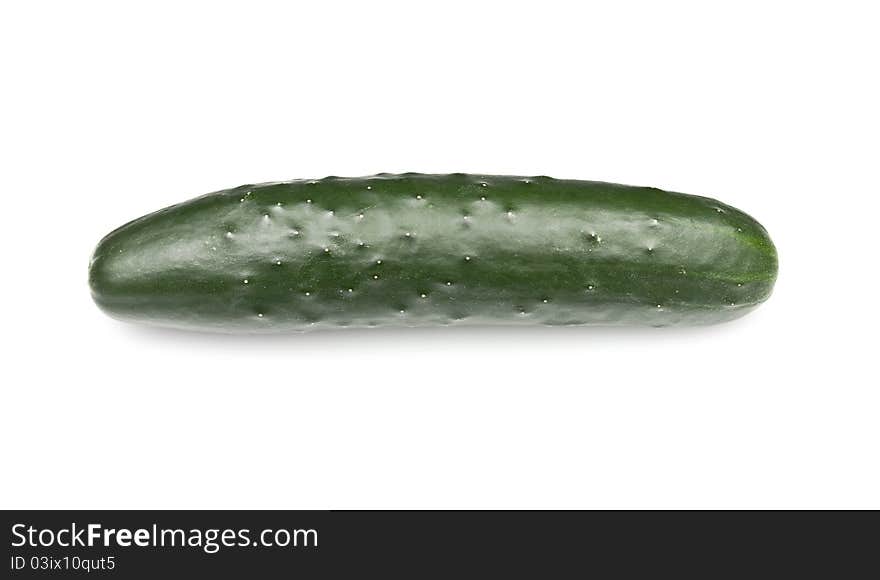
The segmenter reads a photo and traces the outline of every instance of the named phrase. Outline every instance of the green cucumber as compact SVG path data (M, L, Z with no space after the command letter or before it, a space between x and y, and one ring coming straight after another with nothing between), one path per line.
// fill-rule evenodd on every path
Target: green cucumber
M777 253L765 229L746 213L712 199L643 187L539 177L408 174L253 184L205 195L134 220L109 234L98 245L90 261L89 279L93 298L104 311L118 319L180 328L221 331L270 332L335 327L407 326L484 324L609 325L671 325L716 323L740 317L769 297L777 275Z

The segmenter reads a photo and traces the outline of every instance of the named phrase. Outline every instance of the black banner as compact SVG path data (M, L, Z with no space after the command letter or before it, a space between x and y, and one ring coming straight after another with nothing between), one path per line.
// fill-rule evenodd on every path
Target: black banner
M6 550L3 564L9 578L101 577L106 578L267 578L364 576L417 578L426 575L444 574L456 577L491 577L512 573L543 578L582 576L601 571L603 577L640 577L647 573L694 574L706 577L735 572L752 576L789 575L797 569L849 578L856 571L876 570L878 512L660 511L312 511L2 511Z

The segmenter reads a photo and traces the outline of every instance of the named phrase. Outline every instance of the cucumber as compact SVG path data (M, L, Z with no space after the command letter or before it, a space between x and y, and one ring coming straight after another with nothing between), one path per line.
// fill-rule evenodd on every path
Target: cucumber
M276 332L335 327L518 324L573 325L675 325L716 323L740 317L769 297L777 275L777 252L765 229L747 214L710 198L609 183L533 177L405 174L252 184L205 195L134 220L104 237L90 260L89 278L93 300L109 315L124 320L180 328L215 331Z

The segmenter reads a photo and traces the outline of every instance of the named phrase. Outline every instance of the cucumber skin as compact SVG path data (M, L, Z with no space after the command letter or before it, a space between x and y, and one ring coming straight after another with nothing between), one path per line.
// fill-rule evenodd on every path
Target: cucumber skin
M457 325L462 324L631 325L658 326L717 323L740 317L768 298L777 275L777 252L765 229L747 214L710 198L609 183L533 177L405 174L356 178L328 178L242 186L208 194L137 219L108 234L96 247L90 263L89 280L94 301L110 316L124 320L178 328L227 332L279 332L334 327Z

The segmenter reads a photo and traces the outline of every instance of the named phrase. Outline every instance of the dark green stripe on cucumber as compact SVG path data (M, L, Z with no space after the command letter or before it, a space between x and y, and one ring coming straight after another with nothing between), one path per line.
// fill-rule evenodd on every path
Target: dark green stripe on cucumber
M206 195L134 220L109 234L98 245L90 262L89 281L96 304L116 319L201 330L273 332L331 327L404 326L481 324L612 325L670 325L714 323L738 318L769 297L777 274L777 253L765 229L746 213L712 199L642 187L540 177L405 174L305 180L244 186Z

